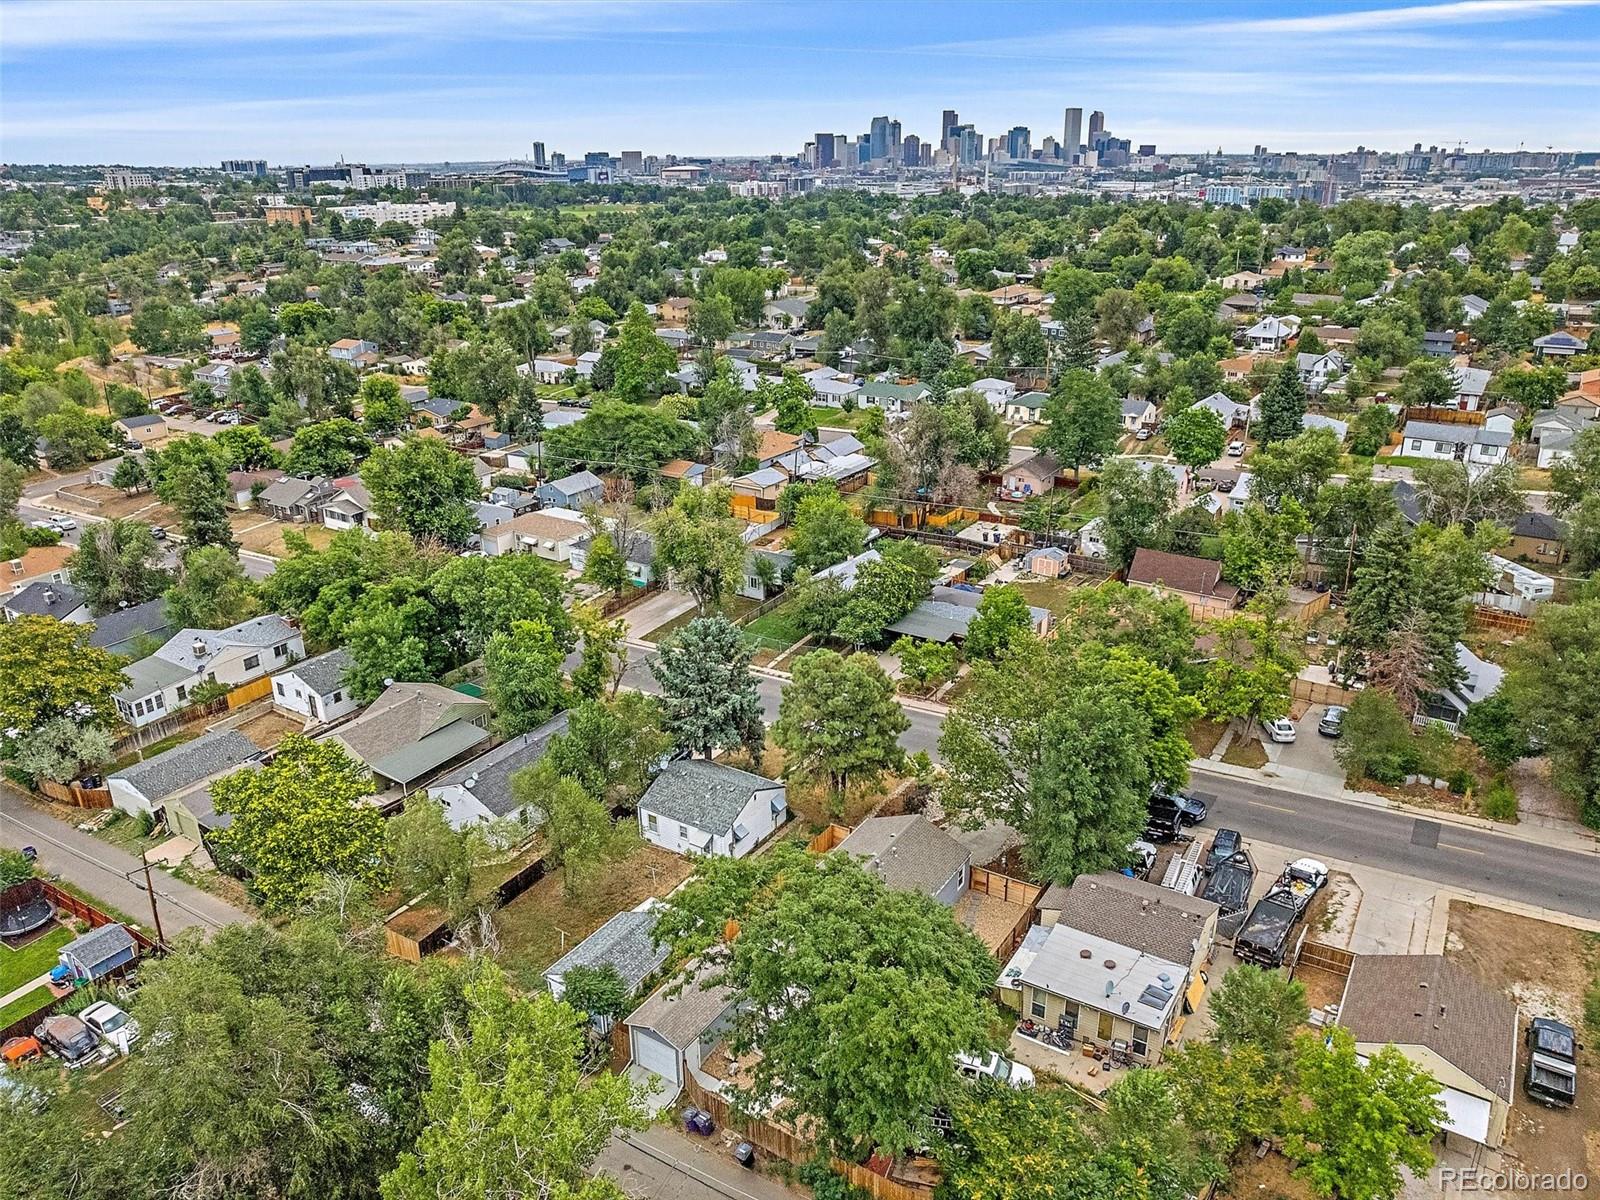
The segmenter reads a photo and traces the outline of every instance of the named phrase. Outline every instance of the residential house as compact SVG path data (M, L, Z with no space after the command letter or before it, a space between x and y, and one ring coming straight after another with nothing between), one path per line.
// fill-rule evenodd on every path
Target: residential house
M365 355L375 355L378 349L377 344L361 339L345 338L334 342L330 346L328 352L331 357L337 360L354 364Z
M1465 317L1465 323L1469 325L1482 316L1489 306L1489 301L1475 294L1467 294L1460 297L1460 301Z
M1438 1081L1445 1116L1439 1131L1447 1149L1460 1149L1477 1156L1483 1147L1494 1151L1503 1145L1518 1077L1519 1013L1516 1003L1440 954L1421 955L1358 955L1354 961L1339 1004L1337 1022L1351 1032L1357 1052L1365 1058L1391 1045Z
M1301 353L1297 355L1297 371L1302 385L1312 394L1321 393L1329 383L1343 375L1347 365L1345 355L1335 349L1321 354Z
M1506 460L1513 435L1509 418L1489 417L1483 425L1449 424L1414 420L1405 422L1401 454L1406 456L1448 461L1463 461L1472 466L1490 467Z
M1221 360L1216 364L1222 372L1225 382L1242 382L1248 379L1254 368L1257 360L1253 354L1246 354Z
M657 314L663 320L674 322L681 325L686 323L694 309L694 302L692 298L680 296L668 296L657 304Z
M866 871L879 877L888 888L916 892L932 897L947 906L953 906L969 888L971 876L971 852L957 839L919 814L864 819L835 849L858 860Z
M531 368L531 372L538 383L549 385L556 385L564 382L567 372L576 370L576 359L569 360L551 357L536 357ZM519 373L528 374L530 369L525 363L518 366Z
M1239 593L1236 587L1221 580L1221 564L1212 560L1142 548L1136 551L1127 575L1127 583L1161 595L1174 595L1183 600L1196 618L1216 618L1228 615L1237 604Z
M1541 565L1558 566L1565 561L1567 554L1565 542L1566 530L1562 522L1546 513L1525 512L1518 517L1512 526L1508 557Z
M1059 920L1046 931L1034 930L1001 972L1000 989L1017 993L1023 1016L1087 1045L1124 1052L1141 1065L1155 1065L1182 1015L1189 982L1189 953L1174 952L1170 958L1134 947L1113 938L1090 933Z
M48 616L67 623L83 623L93 620L90 611L82 595L68 582L39 581L31 584L7 597L0 609L7 621L26 616Z
M780 782L708 760L682 759L668 763L639 800L637 810L641 832L646 841L679 854L697 853L718 856L743 857L788 819L785 785Z
M238 730L211 731L107 776L107 786L114 808L132 815L159 812L169 798L258 758L262 751Z
M204 684L219 684L232 689L263 678L304 655L304 645L300 632L280 616L270 615L252 619L221 630L182 629L151 655L124 668L130 682L113 697L123 721L138 729L187 706L194 690Z
M1532 344L1536 358L1569 357L1586 352L1586 342L1565 330L1552 333L1535 339Z
M484 529L480 535L481 547L485 555L492 557L508 554L530 553L564 566L570 562L574 545L588 538L590 530L583 520L559 516L548 510L523 513L491 528Z
M1253 292L1242 292L1227 296L1220 302L1217 312L1218 320L1231 325L1253 323L1265 305L1263 298Z
M757 468L767 468L773 466L786 457L791 456L803 446L803 441L799 436L776 430L766 430L761 433L755 455Z
M228 490L225 500L227 506L237 511L246 511L254 508L257 495L271 485L285 478L284 472L274 469L229 472L227 479Z
M862 385L856 396L859 405L881 408L886 414L900 414L911 404L931 398L932 391L920 383L903 384L887 380L870 380Z
M394 682L361 714L326 735L374 773L382 787L399 787L405 793L449 764L492 739L488 727L493 712L488 701L427 682Z
M1423 353L1428 357L1440 359L1452 359L1456 352L1457 333L1453 330L1424 331L1422 342Z
M1209 409L1217 414L1222 420L1225 428L1229 429L1246 427L1251 419L1252 413L1251 404L1237 402L1221 391L1215 392L1196 402L1195 406Z
M167 427L164 418L158 413L143 414L118 418L113 422L113 426L129 444L136 442L141 446L154 445L164 441L168 435Z
M216 361L196 370L193 377L193 382L208 389L213 396L219 399L226 399L231 383L231 378L234 368L233 364L227 361Z
M1156 405L1147 399L1132 397L1126 397L1121 402L1121 422L1124 430L1131 433L1146 427L1152 427L1157 423L1158 411Z
M604 494L604 483L598 476L586 469L543 484L535 490L539 500L546 508L562 508L581 511L587 506L600 503Z
M275 709L302 719L308 727L327 723L354 711L360 707L343 680L353 661L346 649L340 648L301 661L273 676L272 701Z
M31 584L42 582L60 585L68 579L67 565L75 552L75 547L64 544L50 546L29 547L19 558L11 559L5 567L0 569L0 598L9 597L28 588Z
M171 631L164 598L158 597L143 603L113 610L94 618L89 644L126 658L136 659L142 656L152 643L158 644L165 640Z
M1441 692L1425 696L1416 722L1431 721L1456 731L1472 707L1496 693L1504 679L1504 669L1497 664L1481 658L1462 642L1456 642L1455 657L1461 676L1461 682Z
M1338 349L1346 353L1358 345L1360 332L1359 328L1336 325L1317 326L1314 331L1323 345L1330 349Z
M658 474L661 480L675 482L683 486L700 487L706 485L708 466L685 459L675 459L663 464Z
M256 506L258 510L281 521L296 523L321 523L326 503L339 494L339 489L323 477L304 479L286 476L268 485L256 497Z
M601 357L601 351L591 350L577 356L575 362L574 369L578 377L584 379L590 379Z
M813 378L807 381L818 404L833 407L843 407L846 401L857 396L861 390L861 385L848 375L831 378Z
M1052 456L1040 452L1004 468L1001 489L1013 498L1044 494L1052 490L1057 476L1062 472L1060 466Z
M475 824L515 817L531 824L531 814L522 813L510 786L510 776L517 771L535 764L543 757L553 739L567 730L568 714L562 713L539 726L463 763L428 785L428 795L441 804L452 828L462 829Z
M1079 931L1104 938L1182 965L1193 983L1213 958L1220 907L1214 902L1115 872L1108 871L1077 877L1070 886L1051 884L1037 900L1040 923L1050 928L1061 923Z
M1220 278L1219 283L1224 290L1230 292L1243 292L1252 293L1263 287L1267 281L1267 277L1253 270L1239 270Z
M699 1076L701 1063L731 1025L736 1006L736 995L726 984L709 984L710 970L694 966L687 980L666 982L625 1020L632 1065L662 1081L662 1092L652 1099L652 1104L670 1105L692 1074Z
M1469 265L1472 260L1471 252L1465 243L1460 243L1446 255L1463 266Z
M1465 411L1477 411L1482 403L1492 376L1490 370L1468 366L1457 366L1454 370L1457 388L1456 399L1456 408Z
M616 972L629 998L637 995L644 982L663 967L670 953L667 943L655 944L653 934L662 905L660 900L650 897L631 910L618 913L568 951L545 971L543 976L552 997L560 1001L566 993L566 974L576 968L611 969ZM591 1016L591 1022L603 1035L610 1032L613 1022L608 1016Z
M997 412L1003 412L1006 406L1017 394L1016 385L1010 381L994 378L985 378L974 382L966 390L974 391L982 395L991 408Z
M768 329L775 330L804 329L806 324L806 315L811 302L807 297L789 296L766 302L762 307L763 319Z
M627 545L617 545L618 551L622 554L629 579L634 586L644 587L654 580L654 541L644 532L633 533ZM592 534L573 541L570 552L570 560L573 571L581 575L586 568L588 555L594 540Z
M1246 343L1253 352L1271 355L1281 353L1290 341L1297 337L1301 323L1298 317L1267 316L1247 330L1244 336Z
M1004 419L1013 424L1022 425L1041 422L1043 415L1043 410L1050 398L1049 392L1030 391L1021 394L1006 402L1003 413Z
M920 640L940 643L963 642L981 599L981 592L958 587L937 585L931 589L930 597L922 601L907 614L887 627L887 631ZM1049 609L1030 606L1031 627L1036 634L1043 635L1048 629L1051 619Z
M334 480L332 493L326 497L322 505L322 521L325 526L338 532L354 529L372 530L374 519L370 495L359 477L353 476Z

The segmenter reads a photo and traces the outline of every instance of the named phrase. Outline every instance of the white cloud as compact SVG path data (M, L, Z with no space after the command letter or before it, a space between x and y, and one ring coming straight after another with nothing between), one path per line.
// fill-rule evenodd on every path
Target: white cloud
M1185 33L1206 33L1244 36L1282 34L1334 34L1416 27L1436 27L1461 24L1498 23L1544 16L1560 10L1594 6L1599 0L1456 0L1450 3L1406 6L1381 9L1344 9L1300 17L1254 18L1200 23L1186 27Z

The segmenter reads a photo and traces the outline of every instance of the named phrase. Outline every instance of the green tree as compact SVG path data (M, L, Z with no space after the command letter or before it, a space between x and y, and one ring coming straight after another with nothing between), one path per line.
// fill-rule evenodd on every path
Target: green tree
M1427 1070L1412 1063L1392 1044L1363 1057L1358 1056L1351 1032L1335 1025L1324 1035L1302 1035L1296 1049L1296 1075L1306 1103L1289 1106L1284 1146L1287 1155L1301 1164L1297 1172L1320 1195L1350 1200L1392 1200L1404 1186L1403 1166L1418 1178L1425 1176L1435 1163L1431 1143L1446 1114L1439 1098L1440 1085Z
M1168 419L1163 428L1163 437L1176 460L1192 469L1208 466L1221 456L1226 446L1227 430L1218 414L1210 408L1191 407Z
M166 594L166 616L172 628L223 629L260 614L263 610L254 582L247 576L237 557L221 546L203 546L189 549L182 558L178 577Z
M1214 718L1238 722L1247 736L1255 724L1285 716L1290 706L1290 686L1300 664L1287 647L1286 639L1269 616L1240 614L1219 621L1210 628L1217 640L1214 660L1207 671L1199 693L1200 702ZM1275 607L1277 599L1266 593L1270 604Z
M1472 705L1462 722L1461 729L1479 749L1491 765L1504 770L1532 752L1532 748L1519 722L1510 696L1506 690L1501 689Z
M28 472L24 467L7 459L0 459L0 524L16 521L18 508Z
M1031 609L1021 590L1013 585L1003 584L986 589L979 601L974 618L968 627L963 649L970 660L996 660L1019 640L1031 632L1033 620Z
M911 724L895 697L894 685L871 655L858 653L846 658L832 651L815 650L799 658L793 668L791 682L784 688L778 719L772 730L774 742L785 752L787 777L805 780L825 779L840 808L852 780L873 780L905 762L897 739Z
M78 548L68 563L70 581L95 613L105 613L123 606L142 603L160 594L170 581L170 575L159 566L160 551L148 525L134 520L116 519L97 523L85 529Z
M1383 404L1373 404L1361 409L1354 419L1350 441L1350 453L1372 458L1387 444L1389 434L1395 429L1395 414Z
M655 334L652 322L643 304L637 301L630 305L621 324L614 350L615 376L612 391L623 400L637 403L659 394L664 386L667 376L676 366L676 356L672 349Z
M182 533L190 546L217 546L237 550L226 507L228 469L220 451L205 437L192 435L173 442L160 452L155 486L157 495L177 513Z
M718 609L742 580L745 551L742 522L732 515L730 490L725 486L680 489L671 505L656 515L649 525L655 540L657 569L669 574L695 598L703 615Z
M359 394L359 406L364 428L372 433L395 433L410 419L411 409L401 392L399 382L391 376L375 375L367 378L362 382Z
M802 498L797 506L787 547L792 552L796 569L815 572L861 553L867 534L866 524L852 507L832 488L811 491Z
M85 724L70 717L60 716L52 718L33 730L14 738L10 764L25 775L65 783L77 779L82 771L101 767L113 759L113 737L104 726Z
M237 426L222 429L213 436L212 442L221 455L227 471L252 470L277 467L280 461L280 456L257 426Z
M1342 719L1339 744L1334 748L1336 756L1352 781L1364 778L1391 784L1401 783L1415 761L1413 725L1393 696L1384 691L1366 689L1356 696Z
M562 978L562 1000L575 1010L593 1019L597 1017L617 1020L627 1015L632 1005L633 997L628 985L615 966L606 963L597 966L581 965L569 969Z
M548 625L539 620L520 620L512 623L509 629L491 634L484 649L484 658L488 679L488 693L495 709L497 728L503 737L515 737L541 725L563 706L565 695L562 667L565 651Z
M112 696L129 683L120 658L89 644L92 625L67 624L50 617L22 616L0 625L0 748L9 748L14 730L25 734L60 716L87 725L110 725L118 718Z
M749 672L752 653L739 628L723 616L696 618L659 644L657 657L651 660L651 671L662 692L665 728L676 744L709 758L714 749L759 746L763 736L762 710L754 676Z
M405 1151L381 1183L382 1200L437 1200L441 1197L549 1197L561 1200L622 1200L624 1193L610 1177L589 1175L596 1158L618 1130L640 1130L649 1125L641 1089L623 1076L604 1073L583 1079L578 1063L584 1046L576 1010L544 993L523 997L491 965L467 986L465 1029L434 1041L427 1052L427 1088L420 1099L425 1123L412 1150Z
M1300 502L1284 498L1274 510L1262 503L1252 503L1226 514L1221 525L1223 573L1226 579L1244 589L1254 591L1289 581L1301 565L1297 539L1310 531L1311 525Z
M1600 828L1600 672L1593 667L1600 655L1600 599L1589 598L1570 605L1543 605L1536 614L1532 631L1511 649L1504 689L1524 729L1545 748L1552 765L1552 779L1563 792L1580 805L1582 821L1594 828Z
M1044 416L1050 427L1036 440L1036 446L1056 456L1058 460L1073 467L1075 476L1083 464L1096 465L1115 451L1122 433L1120 404L1104 378L1088 370L1068 369L1058 378L1044 407Z
M780 383L770 389L770 394L758 393L758 401L770 401L775 411L775 427L782 432L798 435L816 434L819 422L812 408L814 398L808 384L793 370L786 370Z
M1321 488L1329 482L1339 467L1342 455L1339 439L1331 429L1315 427L1298 433L1286 440L1273 442L1262 447L1252 458L1251 499L1259 501L1270 509L1275 509L1286 500L1292 500L1305 508L1313 505Z
M473 505L483 493L469 461L436 439L410 438L398 447L376 449L361 467L361 478L371 495L374 511L387 526L404 530L419 538L433 537L450 546L463 546L479 530Z
M726 985L737 1004L729 1036L734 1055L760 1049L746 1081L731 1096L743 1110L763 1112L780 1103L798 1118L816 1120L828 1147L852 1157L870 1147L889 1155L929 1143L931 1111L954 1101L963 1084L955 1069L955 1055L990 1048L996 1015L989 998L996 964L979 941L955 922L948 908L920 892L893 890L846 855L809 856L797 848L780 845L767 854L706 868L672 897L657 933L681 951L704 947L707 974L682 986ZM730 944L706 945L701 930L722 930L727 920L738 920L741 935ZM894 1061L893 1071L872 1070L872 1062Z
M550 740L544 756L561 777L572 779L609 806L630 805L645 791L664 755L672 749L672 742L662 727L663 713L657 699L629 690L606 700L588 700L570 710L565 731Z
M1099 489L1104 498L1103 534L1110 560L1119 569L1128 567L1139 547L1164 548L1171 518L1177 509L1177 484L1171 473L1156 466L1147 468L1131 460L1118 457L1107 463L1099 478Z
M464 916L470 900L473 870L480 845L476 831L453 828L443 805L422 791L407 797L403 811L384 824L384 852L391 871L391 883L397 894L408 900L421 897L455 917Z
M631 575L627 562L618 549L612 535L608 532L602 532L594 535L586 555L582 579L594 583L615 595L620 596L630 581Z
M1491 392L1497 397L1520 408L1525 418L1531 419L1538 412L1551 407L1567 390L1566 373L1561 367L1553 365L1530 367L1519 365L1502 371L1495 376L1490 386Z
M371 878L380 868L384 821L376 808L361 801L375 790L372 775L335 741L315 742L301 734L291 734L280 743L270 764L247 767L212 782L211 792L216 811L233 815L231 825L212 834L219 853L249 871L250 887L269 911L285 911L309 900L326 875L338 875L358 879Z
M1279 369L1260 398L1260 419L1256 426L1257 439L1264 445L1293 438L1301 433L1305 406L1304 390L1299 380L1296 364L1289 360Z
M933 689L953 678L958 668L958 653L954 645L925 641L918 641L902 635L889 649L899 662L901 679L910 681L918 689L925 692Z
M348 474L372 451L372 443L355 422L346 418L338 417L303 427L296 432L292 446L284 465L288 472L296 476L337 478Z
M1453 369L1434 358L1420 358L1409 366L1397 391L1397 398L1407 407L1454 407L1458 386Z
M1274 1069L1280 1072L1288 1068L1295 1035L1309 1017L1304 985L1278 972L1241 964L1230 968L1211 994L1210 1009L1216 1043L1226 1050L1253 1049Z
M546 859L563 870L563 894L569 899L581 894L584 886L604 864L625 856L637 844L637 832L632 822L614 823L605 805L582 788L575 780L561 776L553 763L545 761L512 773L510 781L513 797L538 827L544 841Z

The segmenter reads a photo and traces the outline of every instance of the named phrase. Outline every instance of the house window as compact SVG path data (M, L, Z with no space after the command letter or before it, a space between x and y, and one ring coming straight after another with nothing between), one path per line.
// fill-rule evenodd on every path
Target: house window
M1422 448L1422 441L1419 439L1413 439L1411 443L1411 449L1419 452Z
M651 813L647 815L647 828L651 831L658 831L658 818L656 814Z
M678 837L681 839L687 839L688 835L688 828L681 824L678 827Z
M158 692L154 698L154 704L155 708L164 710L165 706L164 701L164 695Z
M1135 1024L1131 1044L1131 1051L1134 1056L1143 1057L1148 1053L1148 1042L1150 1030Z
M286 691L285 684L281 681L277 681L275 684L275 690L278 696L282 697L286 697ZM181 687L180 689L180 699L181 697Z
M332 703L337 704L342 701L342 692L336 691L331 695Z
M1043 993L1036 990L1031 994L1030 1013L1033 1018L1043 1019L1046 1015L1046 1001Z
M244 659L243 666L245 670L253 670L259 668L260 664L260 655L253 655Z
M274 647L274 657L279 658L287 657L288 652L288 644L284 643Z
M187 699L187 689L185 685L178 685L176 689L176 697L180 702Z
M310 695L308 701L310 714L314 717L319 716L317 700L316 695Z

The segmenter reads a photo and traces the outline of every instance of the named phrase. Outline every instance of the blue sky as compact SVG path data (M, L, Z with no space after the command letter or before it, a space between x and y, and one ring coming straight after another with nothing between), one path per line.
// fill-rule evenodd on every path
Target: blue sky
M474 160L525 155L535 139L575 156L589 149L695 154L793 153L818 130L859 134L879 112L900 118L906 133L933 136L942 108L955 108L987 137L1018 123L1059 138L1065 105L1104 110L1112 132L1168 150L1294 148L1312 151L1434 143L1600 149L1600 0L1457 0L1447 3L1151 0L842 2L690 0L430 0L228 0L3 0L0 4L0 159L13 162L212 163L223 157L265 157L273 162Z

